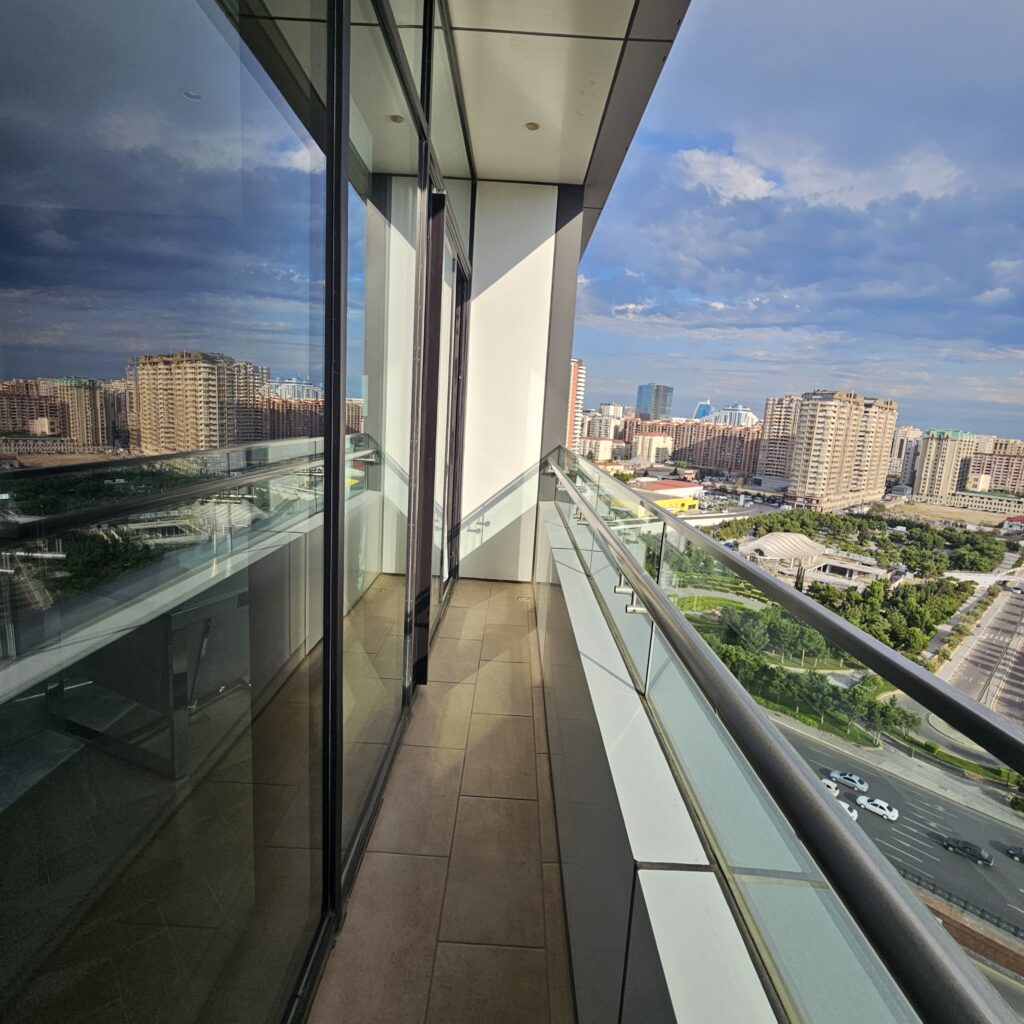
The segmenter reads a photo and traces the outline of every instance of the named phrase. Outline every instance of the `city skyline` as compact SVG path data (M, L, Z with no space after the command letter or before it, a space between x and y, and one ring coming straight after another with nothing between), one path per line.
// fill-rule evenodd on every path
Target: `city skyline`
M1002 0L975 8L907 2L895 9L876 0L845 6L727 0L691 8L581 265L574 350L590 367L590 402L628 399L639 381L658 380L675 387L680 410L707 396L754 406L768 396L835 386L872 395L884 387L900 404L901 423L1017 435L1024 409L1024 190L1019 185L1024 138L1005 129L1020 120L1019 98L1024 92L1024 8Z

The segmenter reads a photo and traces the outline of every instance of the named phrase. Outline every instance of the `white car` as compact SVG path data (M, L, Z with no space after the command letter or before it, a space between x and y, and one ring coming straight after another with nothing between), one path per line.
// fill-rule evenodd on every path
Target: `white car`
M829 778L835 782L846 786L858 792L865 793L868 791L868 783L854 773L850 772L842 772L837 770L831 772Z
M857 805L890 821L896 821L899 817L899 813L897 809L886 802L878 798L871 798L862 795L856 799Z
M858 811L847 802L840 800L839 802L841 806L847 813L853 821L857 821L858 817Z
M822 778L820 780L822 784L832 796L838 798L839 794L839 788L837 784L830 779Z

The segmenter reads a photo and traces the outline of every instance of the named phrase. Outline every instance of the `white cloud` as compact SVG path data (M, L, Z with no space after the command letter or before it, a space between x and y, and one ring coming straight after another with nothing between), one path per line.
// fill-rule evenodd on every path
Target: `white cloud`
M995 304L1003 302L1012 297L1011 291L1005 287L996 287L998 288L989 289L981 293L975 297L975 301L982 304L989 305Z
M723 202L760 199L774 193L776 184L764 177L761 170L753 163L731 156L699 149L690 149L678 152L675 156L675 165L682 174L682 187L692 190L703 188L709 189Z

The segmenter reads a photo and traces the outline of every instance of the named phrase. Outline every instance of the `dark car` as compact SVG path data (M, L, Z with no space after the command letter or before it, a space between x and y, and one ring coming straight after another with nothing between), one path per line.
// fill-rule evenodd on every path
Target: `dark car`
M993 860L991 855L988 851L974 843L966 840L949 837L943 838L943 844L946 849L973 860L980 865L993 867Z
M1024 860L1024 847L1008 847L1006 851L1007 855L1012 859L1019 862Z

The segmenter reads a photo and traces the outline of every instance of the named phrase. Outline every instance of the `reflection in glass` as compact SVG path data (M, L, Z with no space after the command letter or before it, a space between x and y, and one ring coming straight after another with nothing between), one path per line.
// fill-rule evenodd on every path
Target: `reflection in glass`
M405 660L406 538L408 519L412 380L419 197L417 173L418 139L379 27L353 25L351 95L347 341L345 394L346 424L344 575L342 707L342 846L348 848L401 713Z
M18 4L6 11L0 49L6 91L0 150L0 233L0 456L6 472L0 507L0 1015L6 1021L280 1021L321 913L322 354L325 187L321 138L324 27L314 14L274 26L249 48L219 7L189 0L91 5L56 0L44 8ZM295 77L279 86L268 69L287 65Z

